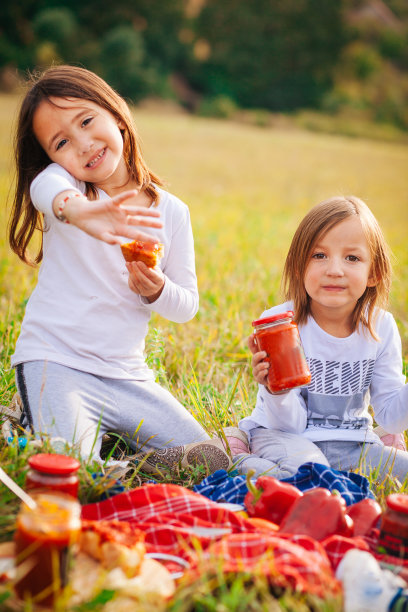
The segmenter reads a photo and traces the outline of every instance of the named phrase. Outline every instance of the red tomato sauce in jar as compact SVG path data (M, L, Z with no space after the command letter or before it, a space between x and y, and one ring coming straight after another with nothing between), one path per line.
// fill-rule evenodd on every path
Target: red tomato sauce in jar
M40 490L50 490L70 495L77 499L79 483L77 472L80 466L80 462L76 459L69 456L58 454L53 454L41 453L36 455L31 456L28 461L30 468L26 476L25 487L27 491Z
M378 543L380 553L384 551L388 554L402 559L408 559L408 495L404 494L391 494L386 499L387 507L383 516Z
M67 582L69 552L70 546L78 540L81 526L80 514L81 510L80 504L70 496L62 495L49 492L31 495L38 505L33 509L23 505L17 517L17 527L14 537L16 548L16 574L15 591L19 598L48 606L53 604Z
M277 393L308 384L311 380L311 376L304 353L297 326L293 319L293 311L288 311L283 313L253 321L255 337L259 349L267 353L266 359L269 363L269 368L267 380L268 389L273 393Z

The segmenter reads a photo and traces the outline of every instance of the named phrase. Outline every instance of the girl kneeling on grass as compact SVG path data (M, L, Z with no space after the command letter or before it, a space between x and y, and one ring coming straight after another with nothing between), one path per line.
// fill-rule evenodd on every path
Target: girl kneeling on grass
M374 431L369 408L371 404L376 422L390 434L404 431L408 426L408 390L402 370L401 341L393 315L385 310L390 289L391 269L387 246L377 221L367 206L357 197L336 197L319 204L309 211L298 227L287 255L283 276L287 302L263 312L262 318L293 310L312 377L309 386L294 389L282 394L271 394L267 387L268 362L266 353L258 349L254 334L249 338L254 378L259 384L256 406L251 415L243 419L238 426L249 435L252 456L241 456L241 471L255 469L258 474L268 470L270 475L283 478L293 475L301 464L310 461L345 470L361 467L367 471L378 468L381 475L389 473L404 481L408 471L408 452L384 445Z
M79 446L82 455L98 459L103 435L107 432L116 432L127 436L131 445L136 446L135 433L145 452L161 448L158 458L150 457L150 468L157 462L168 464L207 463L210 471L230 465L221 440L212 440L188 411L166 390L155 383L153 373L145 362L144 347L150 313L156 312L168 319L181 323L193 318L199 308L192 232L188 207L177 198L162 189L160 180L147 166L143 158L130 111L125 101L98 76L79 67L59 66L48 70L31 84L20 109L16 139L17 184L10 226L10 246L28 264L27 248L36 228L40 229L43 242L35 261L42 261L37 284L29 300L12 362L16 370L16 382L23 406L23 424L33 432L59 436ZM125 263L120 247L123 238L164 243L164 256L158 267L150 268L141 262ZM140 231L139 225L154 229L154 234ZM187 449L182 445L202 443Z

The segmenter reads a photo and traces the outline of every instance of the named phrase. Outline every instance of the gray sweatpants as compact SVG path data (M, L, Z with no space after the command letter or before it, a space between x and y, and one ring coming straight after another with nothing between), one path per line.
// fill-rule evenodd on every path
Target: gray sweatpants
M16 366L16 382L23 406L23 424L35 434L47 434L52 437L62 437L70 443L79 446L81 456L99 458L103 434L115 431L127 438L132 447L148 451L156 448L171 447L206 440L209 436L194 418L171 393L153 381L124 380L101 377L51 362L32 361Z
M351 470L359 467L365 475L369 475L371 470L378 469L379 478L389 474L397 478L402 482L406 479L408 472L408 452L385 446L378 437L378 443L372 443L348 441L333 441L313 442L301 435L273 430L262 427L258 427L250 431L250 443L251 455L240 455L234 457L234 462L239 461L239 472L246 473L253 468L257 476L266 473L279 479L283 479L294 475L302 464L308 462L315 462L341 470Z

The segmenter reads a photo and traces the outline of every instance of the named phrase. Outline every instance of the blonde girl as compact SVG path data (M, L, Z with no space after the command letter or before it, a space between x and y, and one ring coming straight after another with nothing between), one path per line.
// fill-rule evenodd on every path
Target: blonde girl
M268 364L265 352L259 350L253 335L249 338L254 378L259 384L256 406L252 414L240 421L240 428L249 435L252 457L242 457L241 470L255 468L258 473L266 470L279 478L293 475L301 464L310 461L346 470L362 465L367 470L378 466L383 473L391 472L403 481L408 471L408 452L384 446L373 429L373 419L369 410L370 404L376 421L388 433L402 432L408 425L408 390L402 370L401 341L394 318L386 310L391 280L391 268L388 249L379 225L371 211L361 199L351 196L331 198L317 205L302 220L294 236L287 256L283 274L286 302L262 313L266 317L289 310L294 311L312 378L308 386L277 395L270 393L267 387Z
M181 323L193 318L199 308L192 232L188 206L162 188L160 179L148 167L143 158L131 113L126 103L107 83L90 71L72 66L58 66L33 79L21 105L15 143L17 184L9 231L10 246L24 262L29 262L28 247L34 234L39 231L41 240L34 261L41 264L37 284L28 302L12 362L23 407L23 424L38 435L60 436L79 447L82 455L98 459L103 434L111 430L126 436L132 445L147 451L160 448L163 461L168 450L172 460L185 460L184 444L208 442L209 436L184 407L166 390L157 384L145 361L144 346L150 315L155 312L170 320ZM125 263L119 244L125 238L164 243L164 258L153 270L141 262ZM225 467L228 459L223 451L215 446L208 460L211 468ZM192 463L202 448L198 444L187 460Z

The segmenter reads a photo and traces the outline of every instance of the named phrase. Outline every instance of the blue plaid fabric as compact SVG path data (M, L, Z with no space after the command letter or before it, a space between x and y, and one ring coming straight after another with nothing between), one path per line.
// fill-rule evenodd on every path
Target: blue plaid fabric
M302 491L306 491L313 488L320 487L326 488L331 491L336 490L342 495L347 505L356 503L366 498L375 498L369 487L369 482L367 478L349 471L340 471L321 464L309 462L302 465L295 475L281 481L290 483ZM248 490L245 475L231 476L224 470L219 470L204 479L199 485L194 486L194 491L199 493L215 501L243 504L245 496Z
M329 489L330 491L337 490L345 500L347 505L356 503L366 498L376 499L369 487L369 482L367 478L358 474L348 471L342 471L331 468L321 464L309 462L300 466L297 473L293 476L282 481L287 482L294 485L302 491L317 487L321 487Z
M115 479L107 479L105 475L101 472L94 472L90 474L92 478L95 482L95 493L100 493L96 501L102 501L114 496L125 491L125 488L119 480ZM98 492L98 486L100 489Z
M246 482L246 477L242 475L229 476L226 470L220 469L207 477L199 484L194 486L193 490L198 493L205 496L213 501L243 504L244 499L248 489Z

